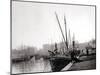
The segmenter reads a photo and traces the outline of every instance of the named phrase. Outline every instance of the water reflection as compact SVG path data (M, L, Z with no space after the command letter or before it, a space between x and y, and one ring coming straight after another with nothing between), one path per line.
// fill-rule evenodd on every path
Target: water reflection
M13 63L12 66L12 72L13 74L18 73L28 73L33 72L31 73L36 72L50 72L51 70L51 68L49 60L41 58L39 59L35 59L35 57L34 57L29 61L17 63Z

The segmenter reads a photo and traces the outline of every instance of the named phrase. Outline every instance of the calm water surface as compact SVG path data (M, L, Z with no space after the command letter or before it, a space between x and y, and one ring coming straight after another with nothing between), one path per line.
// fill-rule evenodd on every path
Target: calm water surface
M13 63L12 66L12 72L13 74L18 73L28 73L41 72L50 72L51 70L51 68L49 60L43 59L44 58L36 59L34 57L29 61L17 63Z

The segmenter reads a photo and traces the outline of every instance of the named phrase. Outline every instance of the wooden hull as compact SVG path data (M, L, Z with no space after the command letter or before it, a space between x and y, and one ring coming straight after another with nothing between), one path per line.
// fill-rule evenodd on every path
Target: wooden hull
M67 65L68 65L71 60L72 59L66 58L51 58L50 61L51 67L53 72L57 72L62 70L62 68L63 68Z

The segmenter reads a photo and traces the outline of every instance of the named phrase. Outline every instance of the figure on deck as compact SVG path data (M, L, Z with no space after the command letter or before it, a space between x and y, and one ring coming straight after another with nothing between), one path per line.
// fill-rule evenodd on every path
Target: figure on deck
M77 58L78 52L75 48L75 41L73 41L73 50L71 52L71 60L74 61L78 62L81 61Z
M57 43L55 43L55 47L54 52L56 55L58 52Z
M55 47L54 51L47 50L49 51L47 52L49 52L51 56L56 56L54 55L58 54L57 42L56 44L55 42Z

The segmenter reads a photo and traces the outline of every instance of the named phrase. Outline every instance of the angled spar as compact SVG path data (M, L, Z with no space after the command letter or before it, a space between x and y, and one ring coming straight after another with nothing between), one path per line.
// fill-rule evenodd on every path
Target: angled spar
M55 11L56 18L60 29L62 36L64 40L64 42L67 48L68 48L68 43L67 45L66 40L64 36L63 31L60 24L57 13Z
M67 49L68 51L68 41L67 34L67 30L66 19L65 15L64 14L64 18L65 30L65 35L66 39L65 44L66 42Z

